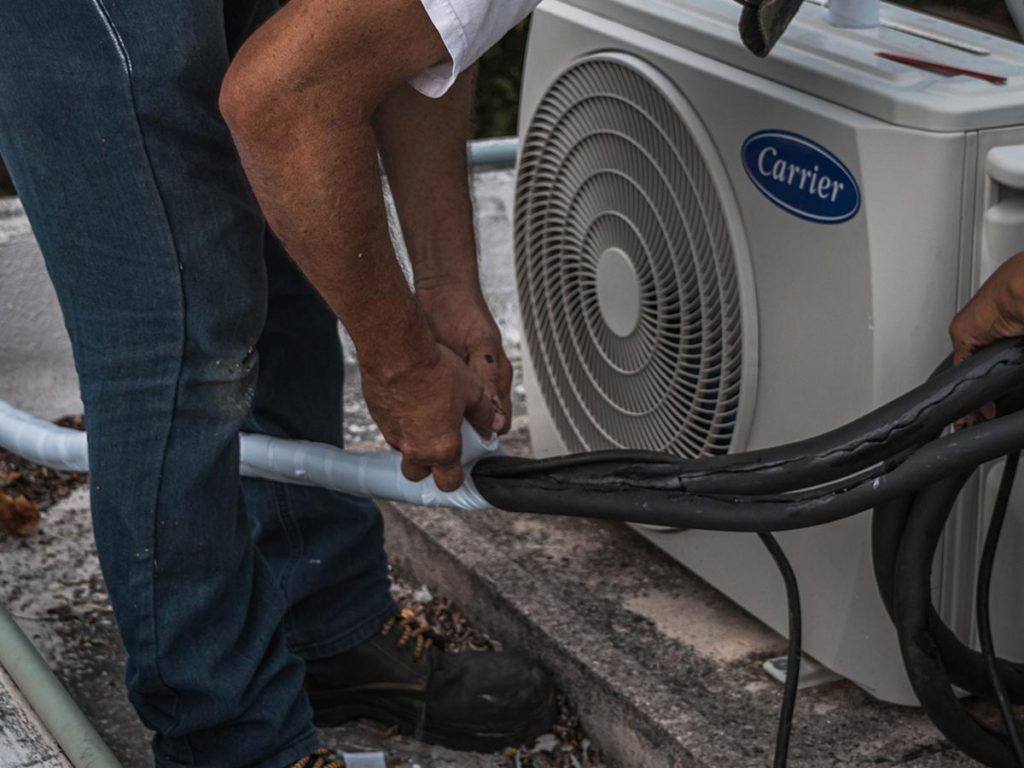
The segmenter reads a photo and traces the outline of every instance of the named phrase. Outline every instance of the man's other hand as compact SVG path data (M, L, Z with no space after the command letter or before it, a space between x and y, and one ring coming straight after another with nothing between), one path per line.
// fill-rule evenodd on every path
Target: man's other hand
M482 432L489 432L494 420L494 409L477 376L447 347L435 343L429 361L412 365L398 364L388 371L363 371L363 392L368 408L390 446L402 453L402 471L407 479L419 482L432 474L439 490L451 492L458 489L463 483L461 426L464 418Z
M465 362L474 373L494 411L494 419L485 431L505 434L511 426L511 391L513 370L503 348L500 331L487 306L480 291L460 286L429 286L417 285L416 294L424 310L436 341L449 349Z
M1024 335L1024 253L1019 253L1002 264L988 279L969 302L954 318L949 329L953 345L955 362L959 363L980 349L1000 339ZM970 426L985 418L992 418L995 414L995 404L988 404L978 413L971 414L957 422L958 427Z

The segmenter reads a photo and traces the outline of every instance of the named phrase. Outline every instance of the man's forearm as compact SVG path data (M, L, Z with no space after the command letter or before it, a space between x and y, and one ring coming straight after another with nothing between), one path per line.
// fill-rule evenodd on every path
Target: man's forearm
M471 117L476 71L475 67L463 74L442 99L428 99L408 86L401 87L388 98L375 115L374 123L378 143L402 226L403 234L413 267L416 289L431 289L440 285L455 285L474 291L479 291L475 238L466 147L471 134Z
M372 118L383 102L412 76L444 60L448 53L420 0L292 0L246 42L231 65L221 90L221 106L252 187L268 220L291 255L346 326L356 346L366 403L387 441L403 453L402 470L410 481L432 476L440 489L452 491L461 484L461 423L464 417L480 431L496 429L495 408L474 371L450 347L439 344L426 313L409 288L394 255L385 214Z
M374 50L364 51L365 69L356 72L351 59L338 59L338 48L361 46L361 40L346 41L343 12L355 13L356 1L308 0L287 5L250 39L237 58L222 93L222 105L252 185L267 219L289 252L348 329L365 369L420 365L419 356L434 353L431 333L396 261L389 236L377 164L377 147L368 113L360 114L360 104L371 103L378 92L381 99L398 85L393 73L373 71ZM410 60L406 68L412 72L445 53L439 39L422 36L392 42ZM394 29L401 29L400 19L395 17Z

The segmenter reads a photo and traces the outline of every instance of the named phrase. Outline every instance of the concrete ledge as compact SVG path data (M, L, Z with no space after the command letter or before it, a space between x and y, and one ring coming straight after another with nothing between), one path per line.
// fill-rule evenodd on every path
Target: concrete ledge
M460 513L384 504L389 551L397 571L406 578L441 590L457 602L474 621L503 642L538 655L554 672L579 711L588 732L602 745L610 765L626 768L762 768L770 763L781 688L763 674L761 662L784 651L784 641L623 525L499 513ZM793 766L966 766L972 763L949 746L919 711L880 704L846 681L803 691L798 704L790 759Z
M4 669L0 668L0 740L0 766L7 768L71 768L71 764L53 738L39 720Z

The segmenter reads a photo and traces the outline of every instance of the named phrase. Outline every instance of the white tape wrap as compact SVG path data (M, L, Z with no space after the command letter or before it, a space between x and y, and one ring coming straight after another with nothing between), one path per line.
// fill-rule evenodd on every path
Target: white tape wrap
M401 473L401 456L394 452L349 452L330 445L279 438L265 435L243 434L240 439L242 475L295 484L312 485L347 493L431 507L449 507L467 510L481 510L490 507L476 489L470 476L471 469L482 457L502 454L497 438L484 439L465 422L462 429L465 483L453 493L441 492L431 478L418 482L410 482ZM86 433L60 427L24 413L0 400L0 446L33 462L56 469L70 471L87 471L89 466Z

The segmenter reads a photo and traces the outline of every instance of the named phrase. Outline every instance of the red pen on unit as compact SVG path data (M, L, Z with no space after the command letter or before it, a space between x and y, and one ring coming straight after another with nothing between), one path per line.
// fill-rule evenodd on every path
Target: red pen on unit
M1005 76L995 75L957 67L941 63L882 51L878 51L875 56L891 61L951 76L962 75L980 79L998 85L1004 85L1008 81Z

